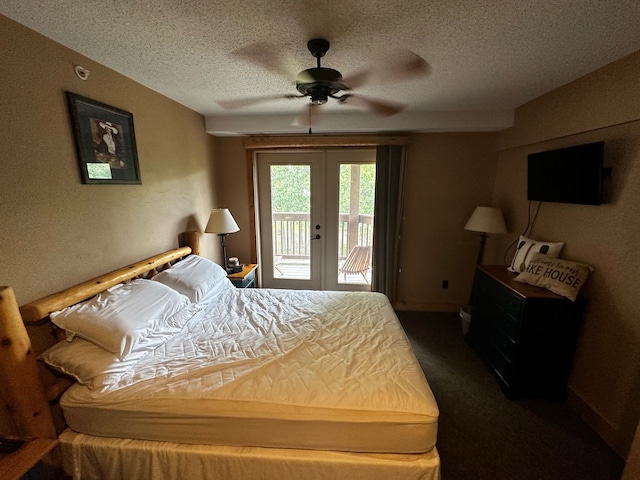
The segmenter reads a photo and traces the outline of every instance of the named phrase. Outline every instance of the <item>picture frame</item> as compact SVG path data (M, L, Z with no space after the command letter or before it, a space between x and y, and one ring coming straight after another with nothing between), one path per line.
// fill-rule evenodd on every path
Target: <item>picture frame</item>
M86 184L141 184L134 128L133 116L130 112L66 91L66 96L75 146L82 182Z

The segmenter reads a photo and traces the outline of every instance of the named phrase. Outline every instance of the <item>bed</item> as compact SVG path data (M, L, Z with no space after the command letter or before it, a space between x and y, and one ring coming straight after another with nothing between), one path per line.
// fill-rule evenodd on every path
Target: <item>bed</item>
M22 307L19 316L0 310L3 328L14 332L20 323L48 317L65 333L63 340L47 350L41 358L74 382L59 399L67 426L59 436L65 471L75 479L157 478L372 479L439 479L440 461L436 446L438 407L399 322L385 295L368 292L326 292L233 288L220 267L182 247L138 263ZM25 420L32 436L51 436L48 416L36 426ZM29 409L43 409L30 393L23 417L29 418ZM63 388L58 383L44 399L56 396Z

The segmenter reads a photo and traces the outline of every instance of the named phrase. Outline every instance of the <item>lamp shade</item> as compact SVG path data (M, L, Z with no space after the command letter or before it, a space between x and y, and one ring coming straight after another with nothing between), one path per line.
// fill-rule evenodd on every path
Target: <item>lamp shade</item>
M491 207L477 206L472 215L469 219L464 228L466 230L483 233L502 234L508 233L505 223L503 214L500 208Z
M219 209L212 209L209 220L205 229L205 233L209 233L226 234L238 232L239 228L229 210L225 208Z

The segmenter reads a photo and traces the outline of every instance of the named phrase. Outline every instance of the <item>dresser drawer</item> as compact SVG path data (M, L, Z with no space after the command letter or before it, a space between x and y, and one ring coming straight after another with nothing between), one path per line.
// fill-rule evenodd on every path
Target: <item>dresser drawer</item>
M506 287L498 283L483 273L478 273L475 289L477 288L479 293L486 297L487 301L497 305L509 315L518 319L520 315L524 301L523 298Z
M472 332L472 343L491 346L499 351L508 360L513 361L515 358L517 347L517 342L512 339L502 331L489 325L484 328L478 329Z
M474 314L477 310L477 318L490 329L495 330L500 330L510 338L516 340L518 337L518 332L520 324L520 319L507 313L499 304L495 303L487 296L483 294L480 298L476 298L476 302L474 306Z
M485 359L504 382L508 385L509 387L513 379L513 374L514 368L512 362L507 358L491 343L487 342L480 347L479 350Z
M516 342L502 331L499 329L489 331L489 340L495 347L498 350L508 359L512 361L514 360L516 348Z

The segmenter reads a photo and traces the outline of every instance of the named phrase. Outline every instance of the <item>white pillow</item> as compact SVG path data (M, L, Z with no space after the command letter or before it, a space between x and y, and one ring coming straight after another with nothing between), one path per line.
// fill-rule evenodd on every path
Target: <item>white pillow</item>
M143 342L131 351L124 360L120 360L117 356L109 352L89 341L77 337L70 341L62 341L55 344L44 352L38 358L57 370L76 379L80 383L86 385L92 389L115 383L119 377L140 360L148 355L156 346ZM188 307L173 315L178 324L186 324L199 309Z
M137 279L127 283L117 285L84 302L50 314L52 322L72 335L77 335L116 355L120 360L124 360L129 353L136 347L150 348L158 345L182 328L180 317L173 317L190 303L188 298L163 284L143 279Z
M213 289L223 283L229 283L226 271L220 266L206 258L195 255L190 255L170 268L154 276L153 280L160 282L170 287L186 296L193 302L198 302Z
M142 350L130 353L123 362L115 355L82 338L77 337L70 341L60 341L45 351L39 358L52 367L61 372L74 378L80 383L86 385L90 388L94 388L93 380L102 375L116 377L125 372L141 358L149 352ZM107 379L107 384L112 382Z
M558 257L564 245L564 242L547 242L530 239L524 236L520 236L514 256L511 264L508 268L509 271L519 273L525 270L534 254L542 254L554 258Z

